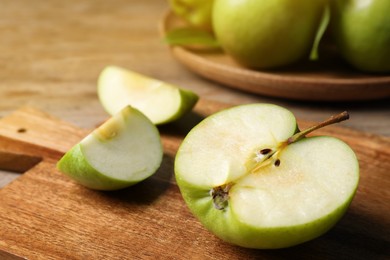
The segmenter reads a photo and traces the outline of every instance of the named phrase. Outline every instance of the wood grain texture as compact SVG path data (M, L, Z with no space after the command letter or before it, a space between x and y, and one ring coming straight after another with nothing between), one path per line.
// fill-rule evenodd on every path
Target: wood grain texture
M384 259L390 257L390 240L388 234L390 227L390 194L388 188L390 184L390 139L360 132L337 126L332 126L319 130L316 134L334 135L349 143L358 155L361 169L361 181L355 198L345 217L330 231L322 237L295 247L281 250L254 250L242 248L227 244L214 236L204 229L188 210L175 183L173 169L174 157L177 149L186 133L206 116L229 106L201 99L194 112L173 124L160 127L164 148L164 159L161 167L155 175L132 187L114 192L104 192L89 190L77 184L56 170L55 161L68 149L84 136L86 131L30 108L19 110L7 117L0 120L1 127L12 121L12 126L1 132L0 148L5 140L11 140L25 148L27 156L36 149L35 155L44 159L40 163L0 191L0 257L11 259L13 255L30 259L256 259L314 258L318 259ZM16 135L14 131L22 124L28 131ZM26 121L29 115L42 123L36 131L37 126L32 120ZM301 128L308 126L310 122L299 121ZM59 135L59 129L63 129L63 135ZM41 135L32 134L39 131Z
M230 56L220 50L210 50L197 46L191 48L187 48L179 46L173 46L171 49L172 55L180 62L194 72L204 77L237 89L269 96L311 101L347 101L366 100L390 98L390 74L371 74L359 72L346 65L334 51L333 48L324 48L324 53L320 53L320 58L317 62L304 61L279 70L261 71L252 70L244 67L235 62ZM183 21L171 12L168 11L161 23L161 30L163 35L170 30L183 27Z

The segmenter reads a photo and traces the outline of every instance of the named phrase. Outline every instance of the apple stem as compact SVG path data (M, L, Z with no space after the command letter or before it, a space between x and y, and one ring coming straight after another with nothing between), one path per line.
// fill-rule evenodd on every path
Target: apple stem
M337 115L333 116L326 120L318 124L308 128L304 130L297 133L289 138L288 137L287 144L287 145L295 142L302 139L303 138L308 134L320 128L322 128L326 126L344 121L348 119L349 119L349 115L347 111L345 111Z

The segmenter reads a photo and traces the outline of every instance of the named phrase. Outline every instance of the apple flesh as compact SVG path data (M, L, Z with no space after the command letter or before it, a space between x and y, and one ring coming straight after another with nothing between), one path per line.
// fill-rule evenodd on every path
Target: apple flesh
M104 190L115 190L125 188L141 181L147 178L157 171L161 163L163 155L163 151L159 133L156 127L149 119L136 109L126 105L122 110L99 127L77 144L65 154L57 164L57 168L62 172L79 183L91 189Z
M370 72L390 72L390 0L332 0L331 3L331 30L340 52L346 61L354 67L360 70Z
M188 207L206 228L224 241L244 247L268 249L290 247L318 237L334 226L346 211L356 191L359 177L359 168L355 154L347 144L333 137L303 137L298 130L295 118L291 112L278 106L267 104L253 104L235 107L215 114L207 118L190 131L180 146L175 161L175 172L177 183Z
M326 5L327 0L276 0L270 1L248 0L216 0L213 9L213 25L216 37L224 50L228 54L239 63L247 67L255 69L267 69L280 67L295 63L309 54L319 28Z
M192 92L146 76L115 66L108 66L101 73L98 80L98 96L104 108L110 115L114 115L126 105L130 105L144 113L154 124L164 124L175 120L181 117L192 109L198 100L198 96Z

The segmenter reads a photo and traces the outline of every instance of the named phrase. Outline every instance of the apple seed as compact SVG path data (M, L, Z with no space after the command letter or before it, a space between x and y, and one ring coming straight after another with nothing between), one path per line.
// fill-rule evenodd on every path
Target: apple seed
M274 164L276 167L279 167L281 162L280 159L277 159Z
M260 154L265 155L271 152L272 150L270 148L266 148L261 150L260 149Z

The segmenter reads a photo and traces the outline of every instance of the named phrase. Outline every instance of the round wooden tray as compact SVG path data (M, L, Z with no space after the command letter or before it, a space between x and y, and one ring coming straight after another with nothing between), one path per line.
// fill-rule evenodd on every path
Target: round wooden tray
M378 74L366 74L353 69L343 62L337 54L330 48L320 54L320 60L315 62L311 61L303 62L283 69L270 71L258 71L245 68L236 63L227 55L219 50L207 50L199 48L187 48L176 46L171 47L172 55L190 70L206 78L223 84L233 88L269 96L299 100L320 101L341 101L370 100L386 98L390 98L390 75ZM183 26L183 21L172 13L168 11L164 16L160 26L161 33L163 34L171 29Z

